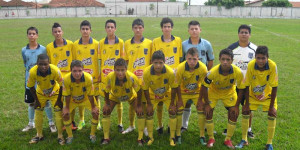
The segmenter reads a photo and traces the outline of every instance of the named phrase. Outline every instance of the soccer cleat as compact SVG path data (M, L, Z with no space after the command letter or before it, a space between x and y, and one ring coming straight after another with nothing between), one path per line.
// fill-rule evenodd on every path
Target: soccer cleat
M181 127L181 133L185 132L186 130L187 132L187 128L183 127Z
M62 138L58 138L58 142L60 145L64 145L65 144L65 140Z
M215 139L209 139L208 143L207 144L208 149L209 148L213 147L214 143L215 143Z
M237 145L234 147L238 149L244 148L243 147L248 145L248 142L244 140L240 140L242 141Z
M273 148L272 144L266 144L265 150L273 150Z
M77 130L77 127L74 121L72 121L72 129L73 131Z
M182 143L181 140L181 136L176 136L176 143L180 145Z
M170 127L168 125L167 132L169 135L170 133Z
M224 145L231 149L235 149L235 147L233 145L231 140L226 140L225 142L224 140Z
M55 125L53 124L51 125L49 125L49 127L52 133L58 132L57 131L57 129Z
M72 143L73 139L73 137L67 137L66 140L66 144L68 144L68 145Z
M145 136L148 136L148 132L147 128L144 128L144 132L143 130Z
M149 139L147 142L148 147L149 146L153 144L152 143L154 142L154 139Z
M222 135L227 136L227 129L223 129L225 130L222 132Z
M94 135L90 135L90 137L89 137L91 142L94 143L96 142L96 136Z
M100 124L100 121L97 126L97 130L102 130L102 128Z
M135 127L131 126L130 125L127 129L122 132L122 134L126 134L135 130Z
M85 125L85 121L83 120L81 120L78 125L78 130L81 130Z
M144 140L138 140L137 143L138 141L138 146L143 146L145 142Z
M118 129L119 133L121 133L125 130L124 129L122 125L118 125Z
M35 127L34 123L33 125L29 125L29 123L24 129L23 127L22 132L26 132L34 128L35 128Z
M110 140L111 139L102 139L101 143L102 145L106 145L109 144Z
M200 141L201 145L205 145L204 146L207 144L205 138L206 137L200 137Z
M175 140L176 142L175 138L171 138L173 139L170 139L170 146L176 146Z
M163 127L159 127L156 129L159 135L163 134Z
M44 140L44 137L40 137L36 136L37 137L33 137L29 142L29 144L35 144L39 142L40 141Z
M249 138L254 139L254 133L251 131L253 130L247 132L249 133L247 134Z

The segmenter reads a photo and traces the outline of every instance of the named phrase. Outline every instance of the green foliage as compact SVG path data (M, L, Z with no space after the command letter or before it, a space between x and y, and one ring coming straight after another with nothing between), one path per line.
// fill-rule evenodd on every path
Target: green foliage
M287 0L267 0L266 2L265 0L262 4L262 6L269 7L292 7L292 4Z
M225 6L226 9L228 9L232 8L236 6L244 6L244 0L209 0L203 4L206 4L204 5L215 6Z
M188 3L186 1L184 4L184 10L187 10L188 8Z
M169 2L176 2L176 0L169 0Z
M154 10L154 4L152 2L150 5L150 10Z
M41 7L43 8L50 8L50 5L46 4Z

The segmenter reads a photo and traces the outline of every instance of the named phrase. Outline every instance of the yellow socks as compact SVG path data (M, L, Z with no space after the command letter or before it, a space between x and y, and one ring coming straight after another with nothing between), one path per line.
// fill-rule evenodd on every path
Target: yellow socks
M158 104L157 107L157 115L158 123L158 127L163 127L162 119L163 115L163 103L162 102Z
M200 137L205 137L205 116L203 111L198 111L198 124L200 131Z
M227 129L227 134L225 140L226 141L227 140L231 140L232 135L233 136L235 128L236 128L236 122L234 122L230 120L228 120Z
M268 130L267 128L268 132L268 139L267 144L272 144L272 141L274 136L276 124L276 119L277 118L273 117L268 116Z
M149 116L151 117L147 116L146 121L146 126L148 131L148 135L150 139L153 139L153 124L154 120L153 122L153 116Z
M209 137L209 139L214 139L214 135L213 130L214 132L214 126L213 119L209 120L206 120L207 133Z
M71 119L70 119L66 121L63 121L64 124L66 128L66 131L68 135L68 137L73 137L71 125L72 123Z
M118 120L118 124L121 125L122 125L122 119L123 109L123 105L124 104L121 103L117 104L116 108L117 107Z
M134 107L133 108L131 104L129 107L129 116L130 126L134 127L135 125L135 115L136 115Z
M92 117L91 126L91 131L90 135L95 135L96 129L98 124L98 120L96 120L93 118Z
M37 133L38 138L39 137L42 137L43 136L42 131L43 117L43 110L41 110L35 109L35 125Z
M250 115L242 115L242 140L248 141L247 140L247 136L249 125L249 121Z
M182 114L183 112L182 111L180 112L181 111L177 112L176 119L177 120L176 127L176 136L181 136L181 132L182 122Z
M146 121L144 116L140 117L139 116L137 120L138 126L137 124L138 128L138 140L144 139L143 138L143 131L145 127L145 121Z
M55 117L56 123L58 134L58 138L63 138L63 133L62 135L63 131L62 129L63 127L62 111L60 110L55 110Z
M110 116L103 116L102 122L104 135L104 139L109 139L110 124L111 123L110 120Z
M85 107L84 106L80 106L79 108L79 112L80 120L84 121L84 117Z
M75 119L75 112L76 112L74 108L73 111L70 113L71 121L74 121Z
M170 114L169 118L169 122L170 132L170 139L175 138L176 124L177 122L176 115L172 115L172 117Z

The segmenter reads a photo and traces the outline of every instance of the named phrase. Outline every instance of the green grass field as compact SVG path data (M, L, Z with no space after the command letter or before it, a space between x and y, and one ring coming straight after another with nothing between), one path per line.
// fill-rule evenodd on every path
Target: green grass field
M58 22L62 25L64 32L64 37L73 41L77 40L80 36L79 27L80 22L85 19L89 20L92 24L92 37L98 40L105 37L104 24L108 18L50 18L46 19L22 19L0 20L0 119L0 149L138 149L136 141L137 139L137 131L124 135L117 133L116 114L115 110L112 116L111 135L112 141L109 145L101 146L100 141L103 136L103 131L97 131L97 143L91 144L88 138L90 130L90 112L86 111L85 116L87 125L83 130L74 132L74 140L72 145L59 146L56 139L57 134L50 133L46 116L44 119L44 131L45 141L39 143L35 145L28 144L29 140L35 135L36 131L34 130L24 133L20 130L28 123L27 110L27 106L24 102L24 68L21 55L21 48L27 44L26 29L30 26L36 26L39 30L39 43L45 46L54 40L51 34L51 27L54 22ZM217 58L220 50L237 41L237 30L240 24L252 24L252 35L250 40L257 45L268 45L270 52L270 58L277 63L279 72L278 103L278 113L275 137L273 141L274 148L279 150L288 149L298 149L300 145L300 130L299 126L300 122L299 112L300 96L299 92L300 78L299 80L300 72L299 62L300 54L300 20L278 19L247 19L225 18L172 18L175 24L173 34L180 37L184 40L188 38L187 27L188 22L193 19L200 21L202 29L201 37L209 40L212 44L215 56ZM254 140L250 139L250 146L244 149L263 149L267 139L267 113L263 113L261 108L254 115L252 128L256 136ZM195 106L193 108L189 126L189 130L182 135L183 144L179 145L172 149L207 149L199 144L199 130L197 126L197 118ZM227 149L223 144L224 137L221 133L227 124L227 114L220 101L216 108L214 115L215 130L217 131L215 149ZM145 29L144 36L150 39L161 36L161 31L159 25L161 18L143 18L145 23ZM133 18L114 18L117 22L117 36L125 40L132 37L131 25ZM154 132L155 143L150 147L144 147L141 149L171 149L169 145L169 136L166 131L161 137ZM241 115L238 120L236 131L232 139L235 145L241 140ZM128 116L128 104L124 103L123 125L126 129L129 125ZM164 118L164 125L167 125L168 117L165 111ZM214 64L220 63L216 59Z

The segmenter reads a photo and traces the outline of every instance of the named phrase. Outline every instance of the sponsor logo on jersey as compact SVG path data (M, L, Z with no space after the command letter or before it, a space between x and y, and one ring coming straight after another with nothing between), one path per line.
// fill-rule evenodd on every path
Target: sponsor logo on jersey
M205 50L201 50L201 55L204 56L205 56Z
M144 48L144 54L147 55L148 51L148 49L146 48Z
M248 53L248 58L252 59L254 54L255 53Z
M51 88L43 90L44 95L48 95L53 91L53 87L51 87Z
M73 99L77 101L84 99L84 95L79 95L81 96L72 96Z
M86 58L82 60L82 62L85 66L90 65L92 65L92 58L90 57L88 58Z
M66 56L69 57L70 55L70 51L67 50L66 52Z
M105 60L104 65L105 66L114 66L115 62L115 58L113 58Z
M57 65L58 69L59 68L67 67L68 66L68 62L66 58L65 60L60 60Z
M166 57L165 62L167 65L171 65L175 63L175 59L173 55L172 57Z
M156 89L153 91L155 94L162 94L166 92L166 88L164 87Z
M242 70L247 70L248 62L247 61L243 61L241 60L237 62L234 64Z
M119 50L115 50L115 55L118 56L119 54Z
M198 84L197 83L194 83L186 85L186 89L193 90L195 90L198 86Z
M104 69L103 68L102 73L104 73L105 76L109 74L110 72L114 72L113 71L112 69Z
M177 53L177 47L173 47L173 53Z
M94 49L90 49L90 54L93 55L94 55L95 51Z
M256 93L257 92L261 93L265 90L266 86L267 85L259 86L261 85L257 85L257 86L253 88L253 92Z
M133 68L135 68L139 66L144 66L145 64L145 57L141 57L143 58L137 59L135 60L133 64Z
M84 69L82 70L90 74L93 74L93 70L91 69Z
M122 102L123 102L129 99L129 96L127 95L123 96L122 96L117 99Z
M139 69L139 70L134 71L134 74L138 77L142 77L143 75L143 70Z

